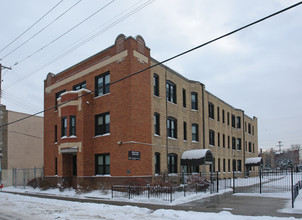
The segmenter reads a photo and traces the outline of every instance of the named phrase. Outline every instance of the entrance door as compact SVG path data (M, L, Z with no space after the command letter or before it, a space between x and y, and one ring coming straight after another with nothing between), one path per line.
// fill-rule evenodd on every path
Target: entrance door
M73 176L77 176L77 155L73 155L72 159L72 163L73 171L72 172Z

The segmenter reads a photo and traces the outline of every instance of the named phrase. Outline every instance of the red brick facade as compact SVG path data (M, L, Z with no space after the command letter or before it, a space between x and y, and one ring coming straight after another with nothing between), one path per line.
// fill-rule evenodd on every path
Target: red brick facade
M110 177L140 176L145 177L152 177L152 150L150 146L133 143L126 143L133 141L144 143L152 143L151 108L151 85L150 70L117 82L119 80L150 65L150 51L145 45L143 39L139 36L135 39L131 37L125 39L124 35L120 35L113 46L56 75L49 73L44 83L44 109L53 108L56 102L56 94L64 90L57 102L60 106L46 111L44 115L44 153L45 177L53 178L55 176L70 182L72 176L78 176L77 180L96 176L95 165L95 154L110 154ZM110 134L102 135L95 135L95 116L106 112L110 113ZM96 96L94 91L96 87L96 77L106 72L110 72L110 92L104 95ZM70 136L70 116L76 116L76 135ZM128 160L128 151L135 151L140 152L140 160ZM62 117L67 117L67 136L62 137ZM86 89L72 91L74 86L86 80ZM119 144L123 141L127 144Z

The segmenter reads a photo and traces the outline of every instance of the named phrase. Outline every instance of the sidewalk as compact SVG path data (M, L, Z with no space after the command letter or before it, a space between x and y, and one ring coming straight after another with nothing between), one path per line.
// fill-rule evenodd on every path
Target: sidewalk
M230 212L235 215L258 216L290 217L302 218L302 214L279 213L278 210L284 208L287 203L288 203L288 199L273 198L265 197L254 197L241 195L235 195L230 192L219 195L214 195L214 196L190 202L172 206L166 205L149 204L141 203L136 203L129 201L130 202L107 200L109 199L91 198L83 198L65 197L42 194L7 192L2 193L10 193L28 196L43 198L63 200L70 201L80 202L95 203L113 205L123 206L128 205L151 209L151 210L166 209L189 211L204 212L208 212L217 213L222 211L226 211Z

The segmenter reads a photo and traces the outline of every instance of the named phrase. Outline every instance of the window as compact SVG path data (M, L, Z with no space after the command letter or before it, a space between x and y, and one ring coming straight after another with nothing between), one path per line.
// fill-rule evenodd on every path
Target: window
M55 94L55 110L57 110L57 106L58 104L57 100L60 96L61 98L61 94L67 91L65 90L63 90Z
M171 173L177 173L177 155L175 154L168 154L168 172Z
M169 117L168 116L167 123L167 133L168 137L175 138L177 138L177 120L175 118Z
M231 124L230 123L230 113L228 111L227 116L227 125Z
M220 121L220 109L221 108L217 107L217 121Z
M252 124L248 123L248 133L251 134L251 125Z
M102 96L102 95L110 93L110 73L108 72L105 73L95 77L95 96Z
M173 83L169 81L167 81L166 86L166 91L167 101L174 103L176 103L176 85Z
M199 133L198 128L198 124L192 124L192 141L194 141L198 142L199 140L199 136L198 131Z
M225 148L225 134L223 134L223 148Z
M236 120L237 128L240 129L241 127L241 117L239 116L237 116Z
M108 111L107 113L99 114L100 115L95 115L95 135L102 135L110 133L110 114Z
M236 160L234 158L232 162L233 164L232 163L233 166L233 171L236 171Z
M198 110L198 94L196 92L192 92L191 95L191 106L193 110Z
M241 160L238 160L237 163L237 171L241 172L242 171L241 168Z
M232 149L235 150L236 150L236 138L234 137L232 137Z
M241 150L241 147L242 143L241 138L237 138L237 150Z
M61 137L67 136L67 117L62 117L61 122Z
M107 154L99 154L95 155L95 175L109 175L110 173L110 155L109 153Z
M221 166L220 165L220 158L218 158L218 172L222 171L220 169Z
M70 116L70 136L76 136L76 116Z
M55 159L55 175L57 175L57 156Z
M215 119L214 118L214 105L211 103L210 102L208 106L209 110L209 118Z
M228 149L230 149L230 136L228 136Z
M154 90L154 94L155 96L159 96L159 76L156 74L154 74L153 77L153 82Z
M154 113L154 134L156 135L160 135L160 115L158 113Z
M86 88L86 81L82 82L78 84L73 86L73 90L75 91Z
M223 172L226 172L226 168L225 159L223 159Z
M232 114L232 127L235 128L235 115Z
M155 174L160 174L160 154L161 153L157 152L155 154Z
M183 89L183 107L186 108L186 91L187 90Z
M213 130L209 130L209 145L215 146L215 132Z
M252 152L252 145L250 141L249 144L249 152Z
M222 122L225 123L225 112L226 111L222 110Z
M187 123L185 122L183 122L183 138L186 142L187 140Z
M217 146L220 147L220 133L218 131L217 138Z
M56 144L57 142L57 125L55 125L54 128L54 140Z
M230 172L231 168L230 163L230 159L228 159L228 172Z

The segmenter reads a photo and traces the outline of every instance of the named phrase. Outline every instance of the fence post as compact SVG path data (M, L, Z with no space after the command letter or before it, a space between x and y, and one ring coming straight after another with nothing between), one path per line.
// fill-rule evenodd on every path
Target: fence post
M26 171L27 170L23 169L23 187L25 190L25 181Z
M219 172L217 170L217 177L216 175L217 179L216 177L217 183L217 194L219 191Z
M148 186L148 200L150 197L150 186Z
M262 192L262 179L261 175L262 177L261 168L259 171L260 176L259 174L260 182L260 195Z
M233 193L235 193L235 173L233 169Z
M111 187L111 193L113 199L113 184Z
M291 190L292 204L292 208L294 208L294 195L293 180L293 169L291 169Z
M170 201L172 204L172 186L170 186Z
M129 184L128 188L129 200L131 198L130 193L130 186Z

